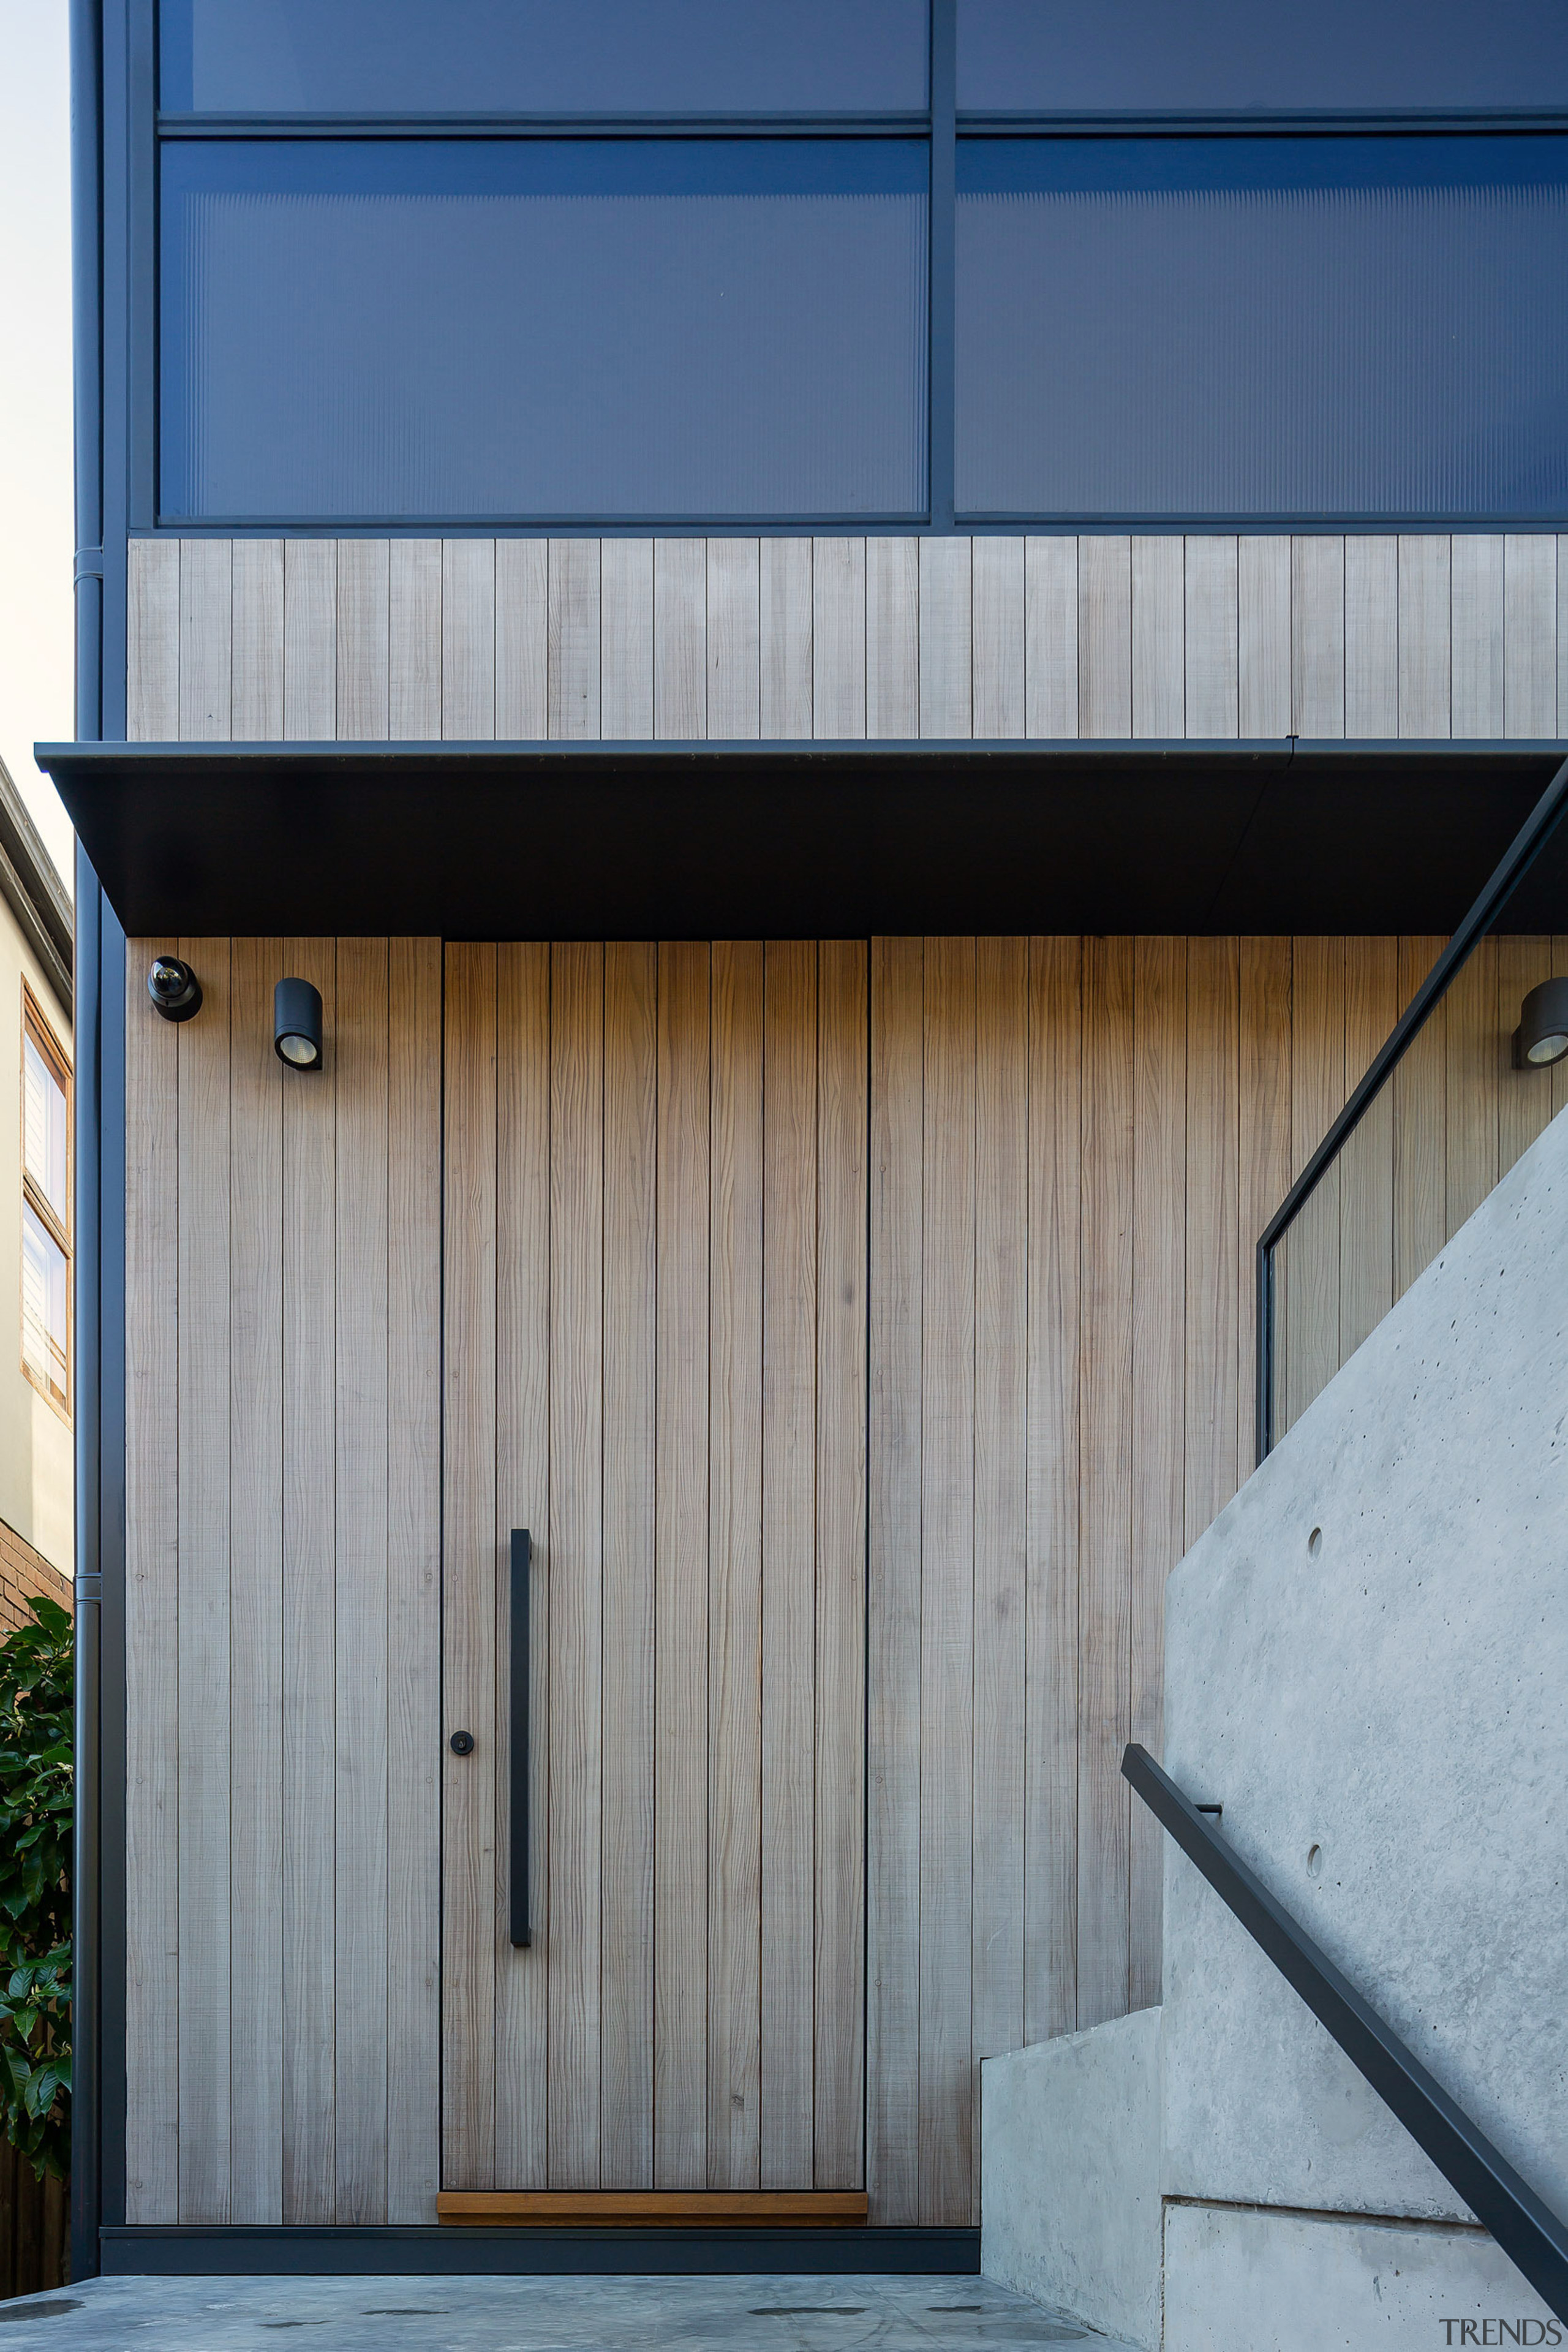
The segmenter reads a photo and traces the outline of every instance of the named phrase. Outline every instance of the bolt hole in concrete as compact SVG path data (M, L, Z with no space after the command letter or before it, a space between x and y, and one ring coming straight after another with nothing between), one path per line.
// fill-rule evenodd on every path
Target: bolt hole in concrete
M1310 1558L1316 1559L1321 1553L1322 1538L1321 1528L1312 1528L1308 1539L1308 1550Z
M78 2299L57 2299L47 2301L36 2301L14 2307L0 2306L0 2323L16 2323L63 2315L82 2308Z
M1322 1875L1323 1856L1321 1845L1315 1843L1309 1847L1306 1862L1308 1875L1315 1880Z

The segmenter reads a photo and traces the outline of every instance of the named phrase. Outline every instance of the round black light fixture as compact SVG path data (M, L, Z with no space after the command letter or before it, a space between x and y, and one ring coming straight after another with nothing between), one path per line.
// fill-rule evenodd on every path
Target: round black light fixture
M314 985L301 978L292 977L278 981L275 990L275 1051L287 1066L302 1071L319 1070L322 1065L322 998Z
M192 1019L200 1009L204 999L201 985L190 966L180 958L161 956L153 961L148 974L148 992L154 1008L164 1019L178 1023Z
M1557 976L1538 985L1527 994L1521 1008L1520 1024L1513 1037L1513 1065L1516 1069L1546 1068L1568 1056L1568 977Z

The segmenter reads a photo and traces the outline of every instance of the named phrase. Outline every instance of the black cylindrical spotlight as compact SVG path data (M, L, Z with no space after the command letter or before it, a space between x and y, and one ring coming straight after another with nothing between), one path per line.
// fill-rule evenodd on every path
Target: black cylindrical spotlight
M1546 1068L1568 1055L1568 977L1557 976L1535 986L1525 997L1521 1005L1520 1024L1513 1039L1513 1063L1516 1069Z
M293 977L279 980L275 988L275 1048L279 1057L290 1066L303 1071L319 1070L322 1065L323 1011L321 995L315 986L303 979Z
M152 963L148 973L148 992L154 1008L165 1019L178 1023L192 1019L200 1009L204 999L201 986L190 965L176 957L159 956Z

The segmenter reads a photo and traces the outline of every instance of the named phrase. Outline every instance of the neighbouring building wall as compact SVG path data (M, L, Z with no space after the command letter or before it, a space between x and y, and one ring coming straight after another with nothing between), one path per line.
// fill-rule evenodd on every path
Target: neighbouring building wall
M26 992L68 1066L72 1042L71 1019L23 935L10 906L0 899L0 1629L23 1622L25 1600L40 1592L70 1607L74 1570L74 1467L72 1425L68 1411L33 1382L23 1368L22 1305L23 1159L23 1024Z
M74 1586L57 1569L8 1526L0 1526L0 1634L33 1621L29 1602L41 1596L56 1601L70 1612L74 1605Z
M131 740L535 740L1552 738L1568 714L1568 594L1558 596L1564 541L1547 533L1203 536L1154 536L312 539L137 538L129 544L128 731Z

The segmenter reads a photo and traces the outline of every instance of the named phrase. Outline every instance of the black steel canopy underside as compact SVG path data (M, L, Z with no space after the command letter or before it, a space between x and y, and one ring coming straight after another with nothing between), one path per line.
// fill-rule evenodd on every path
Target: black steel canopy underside
M38 747L120 920L132 934L441 934L455 938L813 937L925 932L1437 932L1458 922L1564 754L1560 743L962 743L45 744ZM1551 930L1564 924L1556 864L1531 873L1510 913L1509 929Z

